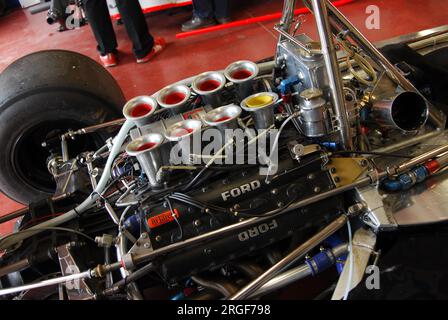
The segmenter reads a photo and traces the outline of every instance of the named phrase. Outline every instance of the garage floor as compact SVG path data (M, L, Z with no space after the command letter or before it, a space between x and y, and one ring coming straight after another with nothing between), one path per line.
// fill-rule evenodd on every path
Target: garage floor
M148 21L153 34L165 37L169 45L166 50L152 62L142 65L135 64L131 52L131 44L127 37L123 26L117 26L116 30L121 52L121 65L109 70L120 84L127 98L143 94L150 94L170 83L203 71L225 68L229 63L240 59L259 60L273 55L277 37L272 28L276 21L252 25L179 40L174 35L179 32L181 23L189 18L190 12L188 7L150 15ZM447 24L448 0L356 0L340 9L371 41L378 41L400 35ZM34 51L48 49L66 49L76 51L97 59L94 39L88 27L62 33L56 32L56 26L48 26L45 21L45 13L30 15L27 11L17 10L0 19L0 72L16 59ZM233 19L241 19L280 11L283 2L279 0L251 0L239 1L233 0ZM381 30L366 30L365 23L367 17L366 8L370 5L376 5L380 8L381 18ZM0 215L16 210L22 206L0 194ZM315 39L314 20L309 14L302 30ZM0 235L11 230L11 224L0 226Z

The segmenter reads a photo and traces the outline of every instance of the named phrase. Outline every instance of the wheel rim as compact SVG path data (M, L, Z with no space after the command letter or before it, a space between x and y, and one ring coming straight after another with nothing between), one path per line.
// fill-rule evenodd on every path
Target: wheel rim
M27 186L45 193L53 194L56 189L56 184L52 175L48 172L47 165L47 160L50 154L46 148L42 147L42 142L44 142L46 137L53 132L66 132L70 129L74 130L87 126L74 120L59 120L57 121L49 121L40 123L22 132L16 141L12 149L11 161L13 170L16 176ZM69 150L70 156L75 156L83 151L93 150L100 145L99 137L96 135L89 139L85 136L78 136L75 141L69 141Z

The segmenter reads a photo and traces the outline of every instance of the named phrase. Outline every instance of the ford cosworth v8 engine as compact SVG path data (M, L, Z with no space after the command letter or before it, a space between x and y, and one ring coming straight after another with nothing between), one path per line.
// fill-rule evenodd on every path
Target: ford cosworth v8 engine
M446 145L417 154L398 154L393 152L433 135L435 129L445 128L445 117L380 53L328 1L305 1L317 18L319 42L291 31L295 1L285 1L282 21L275 28L280 34L275 59L263 62L236 61L222 71L210 71L168 86L150 96L139 96L127 102L123 109L124 119L64 133L59 141L44 141L49 153L47 166L57 185L55 197L31 204L14 233L0 239L0 248L5 251L0 261L1 297L23 299L59 297L65 299L215 299L219 298L240 299L263 297L308 276L316 276L324 271L337 281L337 272L325 271L335 264L337 271L350 276L338 278L334 299L348 298L353 276L352 234L363 236L365 248L375 247L375 235L391 217L380 215L372 199L378 196L378 186L387 192L405 190L439 172L448 162ZM72 155L70 141L93 132L118 126L121 130L100 149ZM328 287L328 281L317 278L307 295L310 299ZM350 233L340 229L348 223ZM334 40L340 45L336 52Z

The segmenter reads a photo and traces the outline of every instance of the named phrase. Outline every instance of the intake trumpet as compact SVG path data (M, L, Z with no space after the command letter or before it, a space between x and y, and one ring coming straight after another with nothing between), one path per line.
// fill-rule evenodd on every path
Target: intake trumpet
M170 156L170 160L171 164L175 165L182 164L192 164L191 156L189 156L197 151L197 153L201 153L201 136L202 122L198 120L189 119L176 123L168 128L166 131L165 136L168 140L174 143ZM181 152L181 159L178 159L179 151Z
M157 180L157 173L161 167L167 163L165 155L165 148L163 136L157 133L151 133L134 140L127 145L126 151L129 156L136 157L141 167L147 176L149 183L152 187L159 187L162 182Z
M254 78L258 76L259 71L259 67L254 63L250 61L236 61L228 66L225 71L225 75L228 80L234 84L235 91L240 101L244 100L246 97L250 96L253 92Z
M188 102L191 95L191 91L190 88L184 85L175 84L175 85L168 86L162 89L159 94L157 98L157 102L162 108L170 110L173 115L179 114L185 111L188 107Z
M254 122L256 129L260 130L267 129L274 124L274 107L279 100L279 96L275 93L269 92L263 92L250 96L242 101L241 105L242 109L250 113Z
M238 129L238 118L242 112L241 108L237 106L232 104L215 109L207 113L203 118L204 122L208 125L222 130L229 129Z
M153 116L158 106L157 101L153 98L149 96L139 96L132 99L125 104L123 111L123 113L126 119L134 122L138 127L142 127L153 122Z
M195 92L202 97L203 102L215 108L222 105L221 93L226 83L226 78L223 73L219 72L205 72L196 77L193 81L192 87Z

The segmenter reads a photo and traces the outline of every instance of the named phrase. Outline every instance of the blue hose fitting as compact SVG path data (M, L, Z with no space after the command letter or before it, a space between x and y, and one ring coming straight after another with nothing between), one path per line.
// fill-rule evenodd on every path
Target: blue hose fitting
M142 216L139 214L134 214L126 219L123 224L124 228L134 235L139 234L141 228L142 220Z
M344 243L338 235L334 234L333 235L326 239L324 243L330 247L335 248ZM347 260L348 254L343 254L343 255L336 259L335 264L338 274L341 274L344 268L345 262Z
M319 144L328 150L333 151L337 151L339 148L339 144L336 142L322 142Z
M291 87L300 83L300 80L298 76L296 75L293 76L287 79L282 80L278 88L283 96L284 95L285 95L290 91Z
M324 250L319 253L313 257L309 259L306 260L306 264L309 266L313 276L314 276L326 270L331 267L334 263L335 259L331 250Z
M425 166L417 166L406 173L402 174L395 180L387 179L382 182L382 189L388 191L399 191L408 190L416 184L424 181L430 176L430 172L428 170Z

